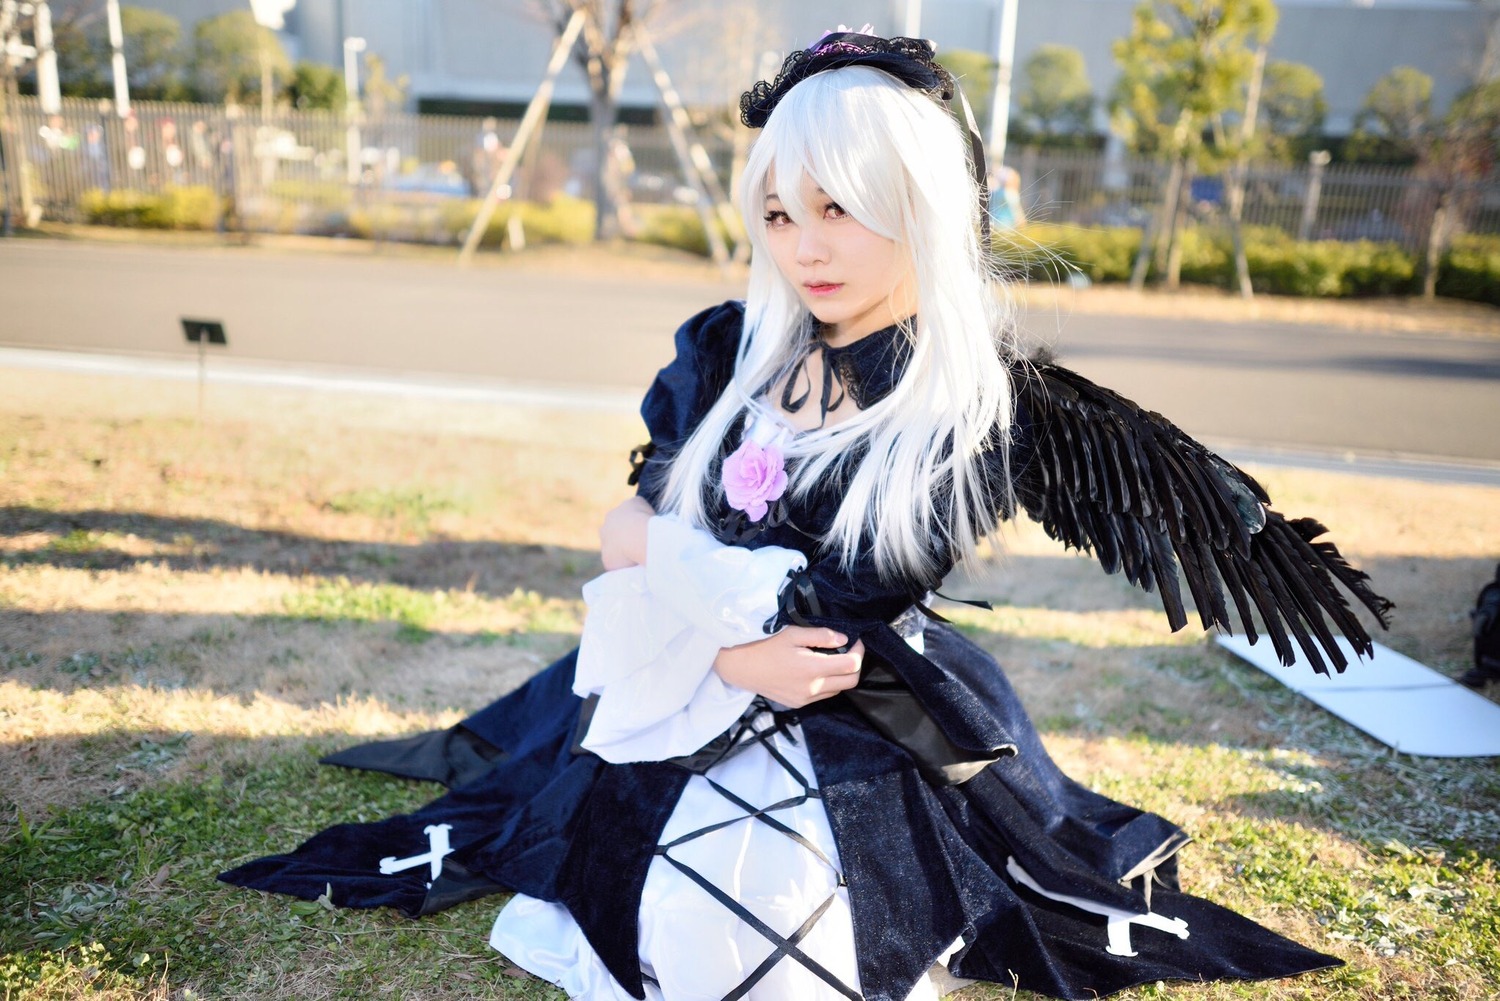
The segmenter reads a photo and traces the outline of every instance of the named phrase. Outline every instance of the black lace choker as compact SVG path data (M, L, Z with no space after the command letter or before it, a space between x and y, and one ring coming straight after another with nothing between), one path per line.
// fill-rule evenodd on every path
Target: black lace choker
M807 359L814 353L821 353L822 377L818 398L820 417L818 428L823 428L830 411L838 408L847 396L857 409L863 410L885 398L893 389L904 373L911 354L911 341L907 331L916 329L914 317L863 336L845 345L831 346L820 336L813 337L802 356L795 363L782 390L780 404L782 410L790 414L799 412L812 397L814 387L807 373Z

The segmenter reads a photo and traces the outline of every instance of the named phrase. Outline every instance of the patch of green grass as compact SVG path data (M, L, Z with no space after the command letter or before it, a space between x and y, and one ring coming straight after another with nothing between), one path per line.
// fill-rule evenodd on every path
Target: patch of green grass
M121 770L140 769L155 771L164 771L177 761L186 751L189 742L194 735L186 731L159 740L148 736L142 737L138 742L136 750L129 753L116 767Z
M396 622L405 630L430 632L434 622L451 601L444 592L427 592L387 583L355 583L343 577L321 583L310 589L289 594L284 599L285 610L293 617L317 621Z
M0 987L5 998L20 1001L48 1001L86 997L99 1001L114 999L167 998L159 960L148 953L141 953L122 963L100 943L92 942L56 951L30 950L0 957ZM197 994L189 990L179 995L182 1001L196 1001Z
M0 970L0 984L15 998L74 997L103 987L136 998L168 978L174 993L185 987L203 996L223 995L368 997L370 983L394 997L561 998L555 990L505 975L506 964L482 944L500 899L490 898L414 923L392 912L329 911L320 906L218 884L217 872L260 855L288 849L323 827L340 822L365 822L413 809L441 791L438 787L315 765L315 756L330 748L312 741L300 749L206 778L159 784L115 800L100 800L33 825L21 824L0 850Z
M537 634L563 634L576 635L581 628L579 602L545 597L537 592L517 588L504 600L508 609L522 616L523 622L518 632Z
M501 634L485 629L470 635L463 640L463 645L470 646L491 647L502 639Z
M94 651L79 651L59 661L58 668L62 673L84 679L102 677L109 672L109 668L105 663L102 654Z
M363 563L384 569L388 569L399 564L401 558L383 547L373 547L359 550L355 554L355 558Z
M73 529L68 533L53 540L48 547L53 553L76 556L92 554L110 548L110 543L105 533L92 532L82 529Z
M357 514L393 523L409 531L425 534L435 516L447 513L462 513L466 508L455 497L426 489L367 488L340 493L325 499L324 506L329 510L343 514Z
M34 666L45 660L42 655L30 650L13 650L0 645L0 670L7 671Z

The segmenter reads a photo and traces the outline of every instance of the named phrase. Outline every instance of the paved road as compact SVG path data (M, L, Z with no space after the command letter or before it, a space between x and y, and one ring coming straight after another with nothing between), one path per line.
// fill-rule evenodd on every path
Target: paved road
M150 248L20 241L0 243L0 345L184 356L178 319L186 315L224 320L233 357L336 369L610 389L642 387L671 354L670 331L697 308L740 293L736 286L689 279L579 276L487 267L465 271L438 262L373 256L278 253L243 248L203 249ZM1048 341L1072 367L1161 411L1201 438L1266 446L1500 461L1500 339L1358 334L1330 328L1080 316L1060 320L1043 315L1028 320L1028 337Z

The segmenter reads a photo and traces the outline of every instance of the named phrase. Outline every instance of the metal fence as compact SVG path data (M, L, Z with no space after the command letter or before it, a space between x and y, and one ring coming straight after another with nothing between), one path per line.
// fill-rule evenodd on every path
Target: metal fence
M1274 228L1301 239L1370 240L1395 242L1414 252L1423 246L1439 199L1440 186L1411 168L1325 163L1297 165L1255 164L1248 170L1242 219L1247 225ZM1127 156L1110 158L1094 151L1054 151L1029 148L1019 152L1015 164L1022 178L1022 203L1031 221L1097 226L1144 226L1160 202L1167 166L1157 161ZM1458 232L1500 233L1500 174L1457 186L1450 197L1459 214ZM1225 178L1210 176L1193 179L1190 203L1195 220L1212 225L1223 221L1226 213Z
M365 236L444 243L460 238L479 196L486 192L518 125L518 121L399 113L357 122L332 111L280 111L264 117L254 108L139 102L124 121L104 102L67 99L59 116L44 116L35 98L21 98L3 149L6 204L18 209L23 191L44 219L78 223L98 218L116 192L210 191L198 204L220 214L211 224L256 231ZM1392 240L1414 250L1424 242L1437 200L1437 187L1409 169L1343 165L1261 165L1249 171L1243 218L1250 225L1273 227L1303 238ZM1143 226L1161 199L1164 165L1144 158L1026 148L1011 159L1021 176L1023 204L1031 220L1087 225ZM588 124L553 122L528 149L513 185L514 197L546 202L560 192L588 198L594 153ZM681 183L668 135L660 126L622 126L622 137L635 162L628 189L637 201L692 200L692 190ZM1458 191L1461 231L1500 233L1500 178L1492 177ZM1193 182L1193 215L1211 224L1224 213L1223 179L1205 176ZM725 138L704 136L711 160L727 179L732 152Z
M229 210L216 224L256 231L336 235L352 234L428 242L452 242L472 217L475 200L487 192L519 124L516 120L393 113L354 121L339 112L283 110L264 117L257 109L213 105L133 102L130 118L120 119L107 102L67 99L59 115L45 116L35 98L22 98L13 116L14 128L0 152L6 168L0 196L17 211L24 195L41 219L83 223L99 217L110 203L129 205L128 191L151 194L194 189L219 196L201 200ZM586 123L553 123L531 144L511 185L514 197L546 202L560 192L588 198L594 153L591 130ZM622 136L636 163L630 189L637 201L681 200L690 190L681 186L668 135L656 127L624 127ZM704 143L727 174L730 151L723 141Z

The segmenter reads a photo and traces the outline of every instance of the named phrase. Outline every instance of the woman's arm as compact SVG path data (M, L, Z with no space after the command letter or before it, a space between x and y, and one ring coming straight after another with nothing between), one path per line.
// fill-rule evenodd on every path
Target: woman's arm
M856 642L846 653L822 652L844 646L848 638L834 630L818 627L787 626L768 638L721 650L714 662L714 671L726 682L792 708L799 708L857 686L864 654L864 644Z
M648 529L650 520L656 513L649 502L637 495L619 504L607 514L599 530L602 563L607 572L633 566L644 566L646 562Z
M844 653L825 653L848 643L847 637L830 629L789 626L766 638L720 650L713 667L723 681L795 709L857 685L864 650L860 643ZM649 503L639 497L630 498L609 512L600 528L601 555L606 571L646 565L650 519L656 515Z

